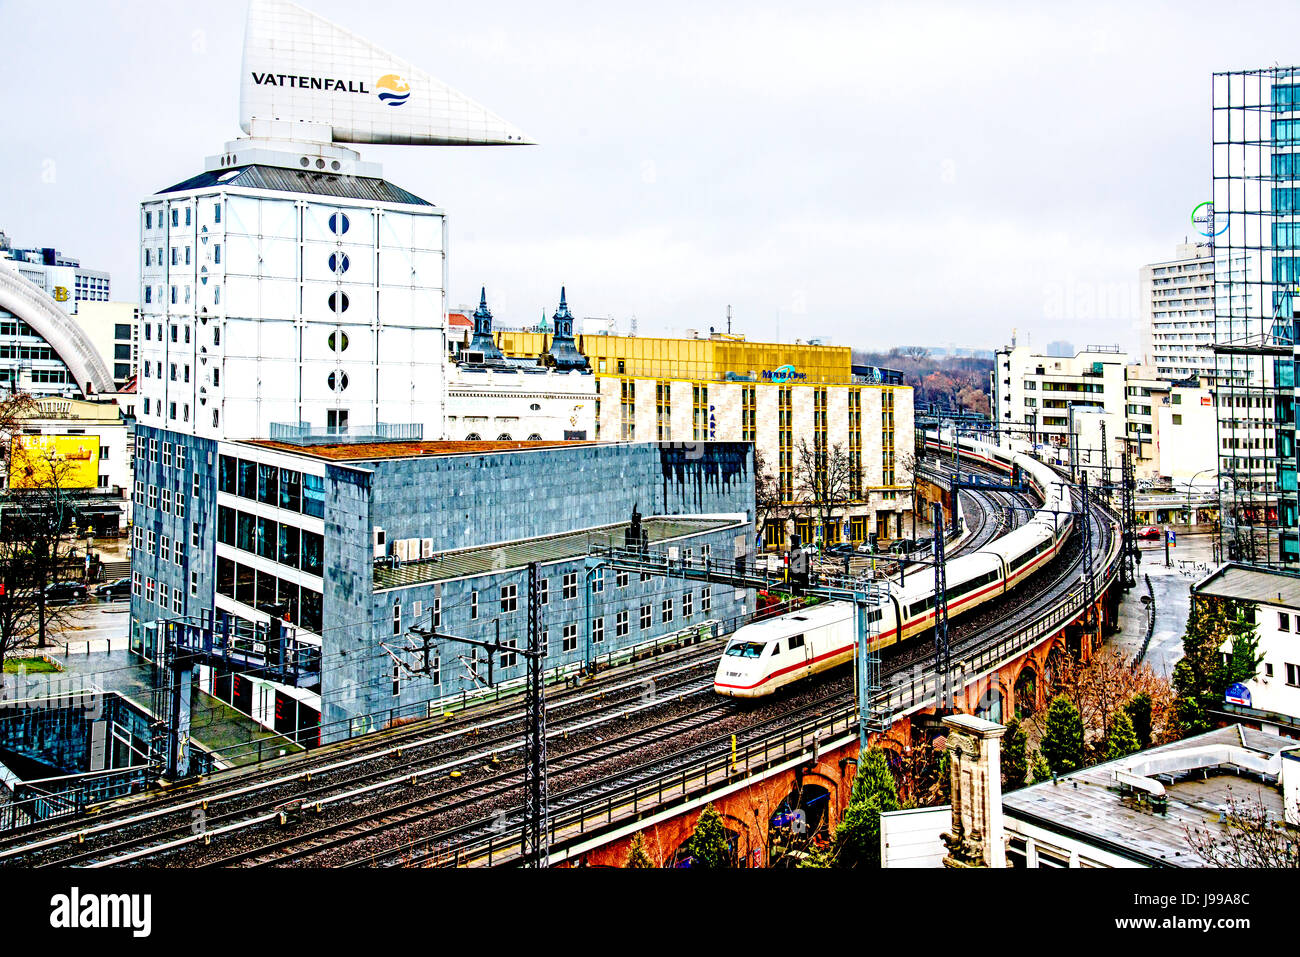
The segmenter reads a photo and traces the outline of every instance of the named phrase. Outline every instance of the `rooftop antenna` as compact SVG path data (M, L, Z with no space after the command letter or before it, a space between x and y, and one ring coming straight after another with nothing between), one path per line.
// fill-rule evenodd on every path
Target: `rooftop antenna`
M727 334L730 335L731 333L731 327L732 311L731 306L732 305L728 304L726 313L727 319Z

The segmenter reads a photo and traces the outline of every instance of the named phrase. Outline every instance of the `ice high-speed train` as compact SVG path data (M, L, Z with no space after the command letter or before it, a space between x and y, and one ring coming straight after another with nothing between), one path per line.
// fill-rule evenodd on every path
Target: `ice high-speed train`
M1054 471L1030 456L967 439L961 439L962 457L1010 473L1014 462L1043 503L1027 522L975 552L946 563L946 595L950 620L1000 596L1050 561L1062 549L1073 528L1073 496ZM728 643L715 674L714 691L732 697L762 697L803 678L853 660L857 636L852 603L829 601L739 628ZM908 576L906 588L891 583L889 601L869 613L877 617L873 648L881 648L927 633L934 626L934 576L920 573ZM932 437L927 443L931 448L939 447Z

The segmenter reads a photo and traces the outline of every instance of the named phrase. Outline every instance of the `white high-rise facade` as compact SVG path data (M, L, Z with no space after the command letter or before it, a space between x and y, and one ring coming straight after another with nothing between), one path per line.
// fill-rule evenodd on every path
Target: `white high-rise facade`
M1207 383L1215 381L1215 357L1212 351L1215 329L1214 288L1214 265L1211 246L1185 243L1177 246L1175 260L1143 266L1140 271L1142 299L1145 363L1154 367L1160 377L1171 380L1198 378Z
M442 209L382 179L380 168L339 143L515 145L531 142L522 132L445 84L354 34L286 0L253 0L247 21L241 77L241 126L246 135L207 160L203 173L148 197L141 206L139 378L137 411L141 424L207 439L268 438L305 429L340 434L442 435L445 410L446 225ZM412 427L385 433L379 425Z
M141 301L139 413L141 423L215 439L271 437L273 423L354 432L379 423L420 423L439 430L444 392L445 220L441 209L374 176L353 174L359 164L340 149L339 171L302 170L300 155L260 149L247 163L234 143L226 155L211 159L208 172L149 197L141 206Z

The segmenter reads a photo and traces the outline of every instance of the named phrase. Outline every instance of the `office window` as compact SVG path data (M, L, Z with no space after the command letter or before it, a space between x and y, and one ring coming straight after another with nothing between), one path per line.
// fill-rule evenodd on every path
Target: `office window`
M603 643L604 637L604 617L597 617L592 619L592 640L593 644Z
M621 610L616 615L616 637L625 637L629 631L629 619L630 615L628 610Z
M1282 632L1290 632L1291 628L1291 619L1289 613L1278 613L1278 630Z
M703 587L701 593L701 612L706 615L711 613L711 587Z
M565 652L571 652L576 650L577 646L577 630L578 626L575 624L567 624L563 626L562 639L562 650Z
M616 587L621 588L626 587L629 582L629 574L627 570L621 569L616 571Z
M644 631L649 629L652 625L652 606L647 604L640 607L640 629Z
M476 590L471 592L470 607L470 616L471 620L476 620L478 617L478 593Z
M692 617L693 613L693 593L687 592L682 595L682 614L684 619L688 619Z
M666 624L673 622L673 598L664 598L661 604L661 622Z
M500 609L502 613L508 613L516 611L517 607L517 585L513 583L501 586L500 593Z
M549 604L549 579L545 577L539 577L539 603L544 606Z
M577 572L568 572L563 574L563 587L562 596L564 600L569 600L577 597Z

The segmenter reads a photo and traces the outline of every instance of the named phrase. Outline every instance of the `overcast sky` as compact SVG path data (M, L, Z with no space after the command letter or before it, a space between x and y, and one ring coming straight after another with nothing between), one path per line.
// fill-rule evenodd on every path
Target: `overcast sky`
M723 326L730 303L736 329L756 339L827 336L835 343L871 348L913 344L994 347L1017 328L1038 347L1057 339L1138 347L1138 268L1168 258L1191 231L1190 210L1209 195L1210 73L1300 61L1300 3L1000 3L762 3L432 2L305 0L305 6L406 58L522 128L541 145L529 147L360 147L364 158L382 163L387 178L446 209L450 218L450 304L474 301L485 283L499 323L528 323L553 310L562 282L577 316L613 316L622 332L635 314L641 335ZM0 1L0 36L5 78L0 126L0 226L17 245L53 245L113 275L115 299L137 299L137 206L142 197L201 171L203 158L236 136L244 3Z

